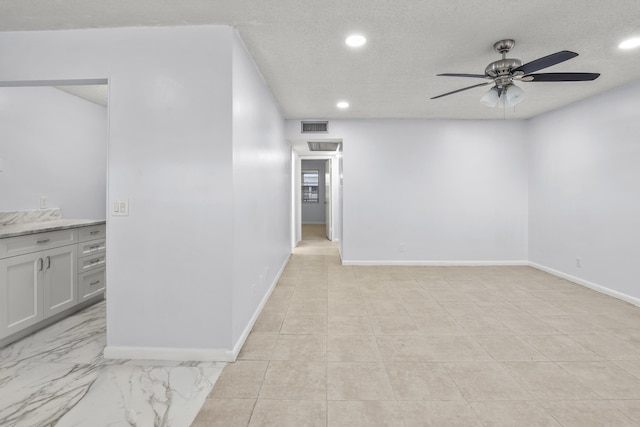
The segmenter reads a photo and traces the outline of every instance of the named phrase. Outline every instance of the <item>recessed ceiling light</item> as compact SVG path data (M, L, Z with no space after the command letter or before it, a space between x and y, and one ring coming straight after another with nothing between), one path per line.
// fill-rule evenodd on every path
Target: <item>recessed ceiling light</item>
M343 109L345 109L349 107L349 103L346 101L341 101L336 104L338 108Z
M635 37L637 38L631 38L624 41L620 43L618 47L621 49L630 49L635 48L640 46L640 37Z
M345 39L345 42L348 46L353 47L360 47L366 44L367 39L363 36L358 34L353 34L355 35L351 35Z

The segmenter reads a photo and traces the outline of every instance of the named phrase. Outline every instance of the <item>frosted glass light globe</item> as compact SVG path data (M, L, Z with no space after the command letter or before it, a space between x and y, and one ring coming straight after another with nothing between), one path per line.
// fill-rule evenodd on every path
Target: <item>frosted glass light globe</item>
M345 42L348 46L353 47L360 47L366 44L367 39L363 36L358 34L354 34L346 38Z

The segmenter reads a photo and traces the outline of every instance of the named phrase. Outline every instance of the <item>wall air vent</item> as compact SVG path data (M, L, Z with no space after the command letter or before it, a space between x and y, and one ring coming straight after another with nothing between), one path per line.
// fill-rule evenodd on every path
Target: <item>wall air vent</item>
M312 141L308 141L307 143L310 151L315 151L334 152L337 150L340 144L339 142L316 141L316 142Z
M301 121L301 133L324 133L328 132L328 121Z

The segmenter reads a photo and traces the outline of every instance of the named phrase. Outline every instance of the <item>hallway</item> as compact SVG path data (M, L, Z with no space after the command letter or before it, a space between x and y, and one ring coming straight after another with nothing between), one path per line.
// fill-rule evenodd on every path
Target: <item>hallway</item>
M640 308L528 267L371 267L341 266L336 244L326 240L322 226L304 227L304 241L297 247L236 362L225 367L193 426L352 426L627 426L640 425Z
M323 224L306 224L302 226L302 239L293 251L293 255L312 255L339 256L337 243L334 243L328 240L326 236L326 226Z

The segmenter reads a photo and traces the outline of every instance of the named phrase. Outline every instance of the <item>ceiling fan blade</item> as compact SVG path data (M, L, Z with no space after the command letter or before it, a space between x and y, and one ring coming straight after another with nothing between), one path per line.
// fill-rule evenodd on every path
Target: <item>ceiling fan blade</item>
M430 98L431 99L435 99L439 98L453 94L460 92L477 87L488 85L493 83L493 81L489 81L491 82L487 82L478 84L463 88L453 91L446 93Z
M513 72L523 72L524 74L528 74L557 64L578 56L577 53L565 50L535 60L522 65L519 67L514 69Z
M489 77L483 74L474 74L454 73L443 73L441 74L437 74L437 76L442 76L461 77L480 78L487 78Z
M597 79L600 75L599 73L567 72L561 72L559 73L549 73L531 74L523 76L522 80L527 82L531 81L536 82L558 82L581 81L591 81Z

